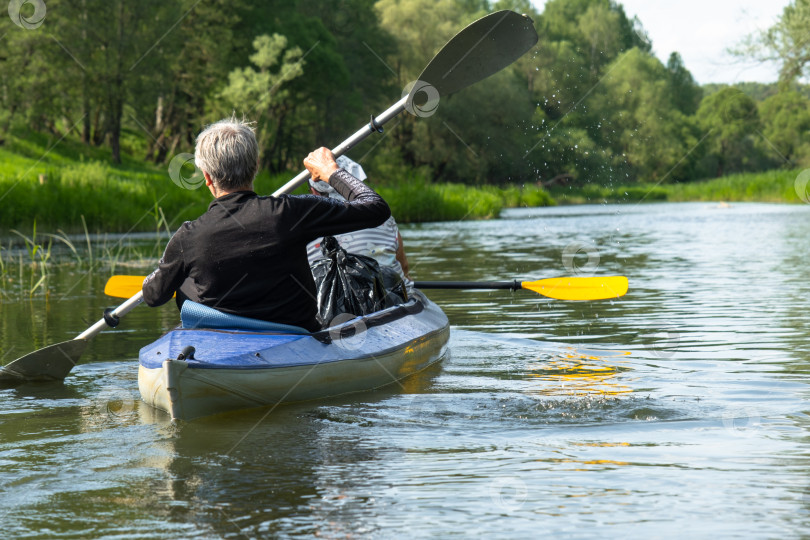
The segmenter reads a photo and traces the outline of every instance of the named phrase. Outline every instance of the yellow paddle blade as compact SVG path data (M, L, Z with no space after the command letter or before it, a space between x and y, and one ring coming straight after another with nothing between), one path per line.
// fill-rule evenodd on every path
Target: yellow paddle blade
M115 275L109 279L105 286L104 293L109 296L121 298L130 298L142 290L142 287L145 276L121 275Z
M530 290L551 298L562 300L595 300L617 298L623 296L628 291L628 279L623 276L611 276L609 277L566 277L545 279L537 281L521 283L522 288Z

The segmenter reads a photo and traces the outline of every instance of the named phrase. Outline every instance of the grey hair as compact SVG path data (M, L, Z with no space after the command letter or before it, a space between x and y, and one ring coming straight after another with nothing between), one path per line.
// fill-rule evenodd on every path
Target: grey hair
M208 173L217 188L231 191L250 186L258 171L258 144L253 129L247 122L231 117L207 126L197 137L195 151L195 165L200 169Z

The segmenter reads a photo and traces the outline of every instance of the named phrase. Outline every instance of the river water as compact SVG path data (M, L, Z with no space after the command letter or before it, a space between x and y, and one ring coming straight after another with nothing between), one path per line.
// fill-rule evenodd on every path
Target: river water
M119 327L98 337L64 384L25 385L0 392L0 536L20 538L114 537L119 538L395 537L756 538L798 538L810 535L810 319L806 303L810 297L810 205L688 203L627 206L586 206L509 210L497 221L411 225L402 228L415 278L430 280L536 279L573 274L628 275L631 291L619 301L560 302L528 292L432 291L430 296L446 310L452 325L449 357L440 365L389 389L327 401L299 404L173 424L138 400L137 351L177 322L176 309L139 307ZM99 294L109 273L66 266L52 271L48 295L28 296L11 287L0 298L0 355L3 363L46 344L70 339L98 318L103 307L117 303ZM146 272L137 266L116 273Z

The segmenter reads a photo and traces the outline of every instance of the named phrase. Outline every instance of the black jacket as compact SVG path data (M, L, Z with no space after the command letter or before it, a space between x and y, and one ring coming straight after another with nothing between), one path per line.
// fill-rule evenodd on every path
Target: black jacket
M185 222L170 240L156 270L145 279L143 289L145 302L152 307L165 304L179 288L179 295L227 313L298 326L314 331L320 328L316 320L315 286L306 253L306 244L321 236L339 234L380 225L390 216L389 207L379 195L344 170L340 169L330 177L330 183L348 202L310 195L297 196L261 197L251 191L236 192L215 199L204 214L195 221Z

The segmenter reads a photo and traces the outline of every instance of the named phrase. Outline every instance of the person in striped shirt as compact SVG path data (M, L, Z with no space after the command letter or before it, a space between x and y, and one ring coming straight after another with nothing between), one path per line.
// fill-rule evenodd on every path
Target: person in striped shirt
M390 267L399 274L409 291L413 288L413 282L409 276L409 265L404 249L401 235L398 229L395 219L391 216L380 226L342 234L335 236L342 248L351 253L367 256L374 258L381 267ZM331 198L341 202L346 199L325 182L314 182L310 181L310 189L313 194ZM341 156L336 159L339 166L363 182L367 177L360 165L345 156ZM322 238L319 238L307 245L307 254L310 265L323 258L321 247Z

